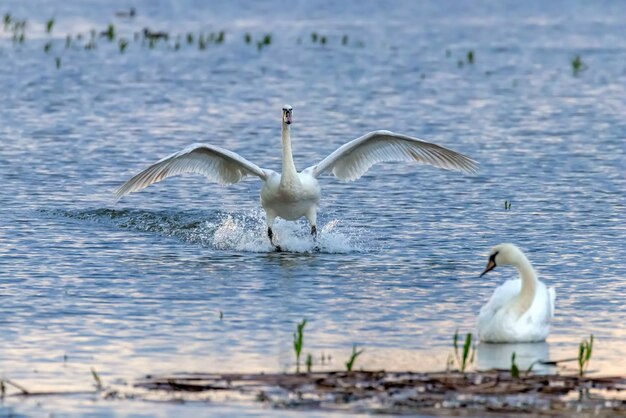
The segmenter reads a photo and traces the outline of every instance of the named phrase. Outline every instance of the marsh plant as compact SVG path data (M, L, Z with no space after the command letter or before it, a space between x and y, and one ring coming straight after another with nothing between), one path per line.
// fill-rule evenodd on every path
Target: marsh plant
M513 352L511 358L511 365L510 372L512 377L515 378L519 378L520 376L520 372L515 360L516 360L516 354L517 353Z
M474 52L471 50L467 52L467 61L469 64L473 64L474 62Z
M504 206L505 210L510 210L511 208L512 203L510 201L506 200L504 202Z
M102 382L100 377L94 368L91 368L91 372L92 376L94 379L97 390L102 390L103 386Z
M579 345L578 358L579 372L579 376L583 376L587 369L592 355L594 338L592 333L588 339L583 339Z
M456 330L453 338L454 356L456 360L459 369L463 374L468 366L474 362L476 347L472 345L472 333L467 333L465 340L463 345L461 354L459 354L459 337L458 330Z
M352 371L354 364L357 358L363 353L364 349L358 350L356 348L356 344L353 346L351 355L348 361L345 363L347 371L350 372Z
M50 34L52 32L55 22L55 20L53 19L51 19L46 22L46 33Z
M300 365L300 358L303 346L303 336L305 325L306 327L307 320L303 318L302 322L298 323L296 331L293 335L293 346L296 357L296 372L299 373Z
M582 71L586 69L586 65L582 62L580 55L576 55L571 61L571 64L573 75L576 76Z
M313 358L312 354L308 353L306 359L305 363L306 367L307 373L310 373L312 369L313 362Z

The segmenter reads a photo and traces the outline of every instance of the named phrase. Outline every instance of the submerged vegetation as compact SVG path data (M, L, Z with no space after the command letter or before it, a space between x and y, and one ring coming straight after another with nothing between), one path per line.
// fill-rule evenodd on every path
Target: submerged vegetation
M475 345L472 345L472 340L473 336L472 333L467 333L464 342L462 349L461 354L459 354L459 335L457 329L453 337L453 344L454 354L449 358L448 363L448 367L454 364L455 359L456 360L457 368L463 373L465 372L466 368L474 362L476 347Z
M293 346L296 358L296 372L299 372L300 368L300 359L303 346L304 329L308 320L304 319L299 323L297 325L296 332L294 332L293 337Z
M586 371L590 361L592 355L594 339L593 335L590 335L589 339L583 339L579 346L578 357L579 375L583 376Z
M227 31L223 29L206 32L201 31L196 35L191 32L179 34L171 34L167 31L155 30L147 27L130 33L120 33L114 23L109 23L103 30L92 28L87 35L83 33L66 34L64 39L65 49L92 51L98 49L98 40L103 39L111 43L118 39L117 47L120 54L124 54L131 42L137 43L142 47L150 50L160 48L175 52L180 50L185 43L190 47L194 47L201 51L206 51L209 47L226 44L228 37ZM10 13L5 13L3 17L3 31L10 34L15 46L21 45L26 41L27 19L17 19ZM273 35L269 33L260 34L255 42L256 35L246 32L243 36L243 42L247 45L255 45L258 52L273 44ZM345 46L349 44L348 35L332 37L314 32L311 35L311 41L320 45L332 44ZM114 14L117 19L123 19L127 22L132 21L137 12L132 7L129 11L119 11ZM43 23L45 31L49 36L58 26L56 18L50 18ZM59 40L49 37L43 47L45 53L49 52ZM358 47L363 47L363 41L357 41L354 45ZM56 68L60 68L59 61L55 60Z

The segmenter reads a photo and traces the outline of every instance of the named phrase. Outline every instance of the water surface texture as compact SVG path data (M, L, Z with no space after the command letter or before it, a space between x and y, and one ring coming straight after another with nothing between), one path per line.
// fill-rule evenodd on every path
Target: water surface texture
M536 357L557 359L576 356L579 340L593 332L597 340L591 368L603 373L626 373L626 176L626 8L619 2L293 1L289 2L137 0L135 20L116 19L113 12L130 7L126 1L11 0L0 3L1 12L28 19L27 41L16 47L5 32L0 42L0 90L3 98L0 131L0 374L30 388L88 388L94 383L89 369L95 368L106 383L130 382L144 374L180 371L280 371L293 369L292 336L296 322L307 317L304 352L332 357L326 368L342 368L354 344L366 349L356 367L423 370L444 369L454 332L472 332L478 310L499 283L516 275L512 268L503 268L478 279L491 245L511 241L525 249L541 278L557 292L556 316L548 343L518 347L523 362ZM404 163L379 164L356 183L343 183L331 176L322 178L320 252L313 252L306 222L276 224L278 239L290 252L271 252L258 202L259 181L253 178L225 188L197 176L174 177L114 203L113 190L147 165L194 142L207 142L236 151L264 168L280 170L280 116L283 103L294 106L293 149L299 170L316 163L346 141L376 129L387 129L423 138L463 152L481 163L479 175L470 176ZM118 403L70 398L41 403L6 401L0 413L133 414L203 413L205 407ZM178 34L225 30L225 43L201 49L184 43L178 51L159 42L152 50L131 38L145 26ZM103 38L96 49L64 48L65 35L104 30L110 21L131 41L124 54ZM477 367L507 366L511 355L507 348L478 346ZM262 409L212 409L215 414L263 414ZM570 61L579 54L586 68L574 77ZM272 44L258 51L255 42L271 32ZM53 15L57 20L51 36L45 33L44 22ZM327 37L327 44L311 43L311 32ZM250 46L243 41L246 31L254 36ZM50 53L42 51L49 38L53 40ZM466 62L471 49L475 62Z

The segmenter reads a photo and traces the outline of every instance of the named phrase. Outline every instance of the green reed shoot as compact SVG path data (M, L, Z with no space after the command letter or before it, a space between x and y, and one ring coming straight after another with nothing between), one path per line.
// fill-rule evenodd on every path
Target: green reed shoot
M462 352L462 356L459 355L459 339L458 330L456 330L453 339L453 344L455 357L460 370L463 374L465 372L466 368L469 364L473 363L475 354L475 346L472 346L472 333L467 333L463 346Z
M471 50L467 52L467 61L469 64L473 64L474 62L474 52Z
M326 36L321 36L320 39L320 44L325 45L327 41L327 40Z
M516 353L514 352L513 351L511 358L511 367L510 372L512 377L515 378L519 378L520 376L520 372L518 367L515 361L516 357Z
M92 369L91 367L91 373L94 379L96 386L97 390L102 390L103 387L101 379L98 374L93 367Z
M354 363L358 357L359 356L363 353L364 349L358 350L357 352L356 347L356 343L353 347L352 352L350 358L345 364L348 372L352 371Z
M263 39L263 45L270 45L272 40L271 35L272 34L266 34Z
M189 44L193 44L194 40L193 34L191 33L187 33L186 40L188 45Z
M53 29L55 22L55 20L53 19L51 19L46 22L46 33L51 33Z
M571 63L572 71L574 76L577 76L579 72L585 69L586 67L581 58L580 55L576 55L572 60Z
M306 327L307 320L303 318L302 322L298 323L296 331L293 335L293 344L294 350L296 357L296 372L300 373L299 372L300 364L300 358L302 350L303 344L303 336L305 325Z
M315 32L314 31L311 35L311 40L313 43L317 42L318 36L319 35Z
M504 205L505 210L510 210L512 205L511 201L505 200Z
M47 42L44 46L44 52L48 53L52 47L52 43L51 42Z
M250 44L252 40L252 36L248 33L247 32L244 36L244 40L246 44Z
M223 43L225 39L225 33L224 31L220 31L217 36L215 40L216 43L219 44Z
M308 374L309 373L311 372L313 363L313 356L309 353L308 352L305 363Z
M104 35L109 41L113 41L113 40L115 37L115 28L113 24L109 24L106 31L105 30Z
M594 338L592 333L588 339L583 339L579 345L578 361L579 369L579 375L583 376L586 371L592 355Z
M126 49L128 45L128 41L126 39L122 38L118 41L119 50L121 54L122 53L123 54Z

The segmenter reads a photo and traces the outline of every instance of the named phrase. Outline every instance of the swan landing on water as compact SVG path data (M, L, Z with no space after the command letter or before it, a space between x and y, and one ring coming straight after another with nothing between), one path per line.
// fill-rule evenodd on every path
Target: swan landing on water
M260 197L262 206L266 214L267 232L270 242L275 246L272 227L277 216L290 221L305 217L311 225L311 233L314 237L317 233L316 219L318 204L321 193L317 178L324 173L331 172L341 180L352 181L358 179L375 163L387 161L415 161L446 169L472 173L477 171L477 163L466 156L438 145L407 136L385 131L374 131L343 145L319 163L298 173L292 157L290 130L293 110L291 106L285 105L282 110L282 175L268 169L263 169L235 153L213 145L203 144L194 144L155 163L133 177L116 191L116 199L174 175L186 173L196 173L222 184L234 184L250 174L259 177L263 182Z
M477 328L480 340L486 342L510 343L515 342L533 342L544 341L548 335L550 322L554 315L555 299L556 295L554 288L547 288L544 283L538 280L532 265L521 250L513 244L501 244L494 247L490 254L488 263L481 276L492 270L497 266L510 265L516 267L520 274L520 278L507 281L496 289L487 304L482 307L478 317Z

